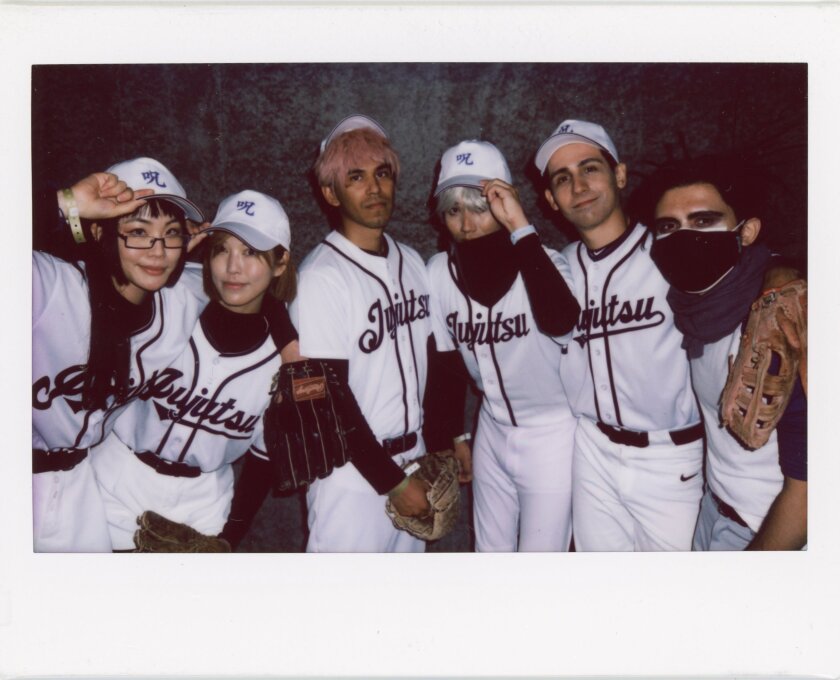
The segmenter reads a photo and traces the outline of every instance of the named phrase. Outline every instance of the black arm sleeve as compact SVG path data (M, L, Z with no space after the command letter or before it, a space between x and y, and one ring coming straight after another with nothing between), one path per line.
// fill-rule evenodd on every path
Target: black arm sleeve
M276 299L270 295L265 295L263 299L262 307L261 311L267 320L269 325L269 331L276 346L278 351L282 350L288 343L298 338L298 334L290 319L286 305L281 301Z
M787 477L802 481L807 481L807 400L801 383L797 378L791 398L777 426L777 431L780 465L783 474Z
M345 361L336 363L342 366L336 370L342 396L342 414L347 441L351 451L351 461L360 473L381 496L396 487L405 477L403 470L391 458L376 438L361 410L348 382L349 364Z
M245 456L242 469L235 485L231 509L228 519L219 537L228 541L233 549L237 547L249 529L271 486L272 480L272 466L271 462L256 456L249 451Z
M523 279L537 326L542 333L551 336L563 335L571 331L578 319L580 308L564 279L542 246L537 234L531 234L520 239L514 247L516 262Z
M429 336L428 346L429 368L423 408L424 414L423 434L427 449L431 451L440 451L452 448L453 438L463 433L464 414L468 379L462 358L457 350L439 352L436 348L433 336Z

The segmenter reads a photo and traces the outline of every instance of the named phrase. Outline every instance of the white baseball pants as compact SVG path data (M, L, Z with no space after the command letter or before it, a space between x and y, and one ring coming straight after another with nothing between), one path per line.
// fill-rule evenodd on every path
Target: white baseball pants
M552 425L515 427L497 423L486 410L481 409L473 450L473 480L474 520L476 535L476 552L568 551L572 532L572 459L576 421L571 413Z

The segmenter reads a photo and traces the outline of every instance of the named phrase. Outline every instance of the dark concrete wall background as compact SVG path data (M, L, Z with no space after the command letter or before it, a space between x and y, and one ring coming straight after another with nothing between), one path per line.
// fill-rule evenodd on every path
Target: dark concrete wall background
M529 215L550 245L559 247L574 233L555 226L533 181L532 157L540 143L565 118L589 119L605 125L630 171L630 192L663 160L723 152L743 152L760 165L769 189L763 219L771 246L794 257L805 258L807 227L807 67L800 64L300 64L41 66L33 67L32 185L65 184L118 161L142 155L154 156L169 167L211 219L221 198L246 187L277 196L291 216L293 257L299 261L326 233L326 220L307 176L320 141L338 120L355 111L374 116L387 128L403 164L391 234L415 247L425 259L436 251L436 234L430 225L427 204L441 152L459 140L476 136L493 142L505 153ZM300 497L268 500L243 550L300 550L304 541ZM437 550L466 550L469 546L466 521Z
M463 138L480 137L495 142L506 155L530 217L550 244L560 246L571 232L554 228L530 176L531 160L541 141L565 118L583 118L604 124L630 169L630 190L659 163L669 158L733 150L745 150L766 170L773 188L764 218L774 246L795 254L804 254L806 227L806 65L781 64L712 65L632 64L258 64L246 65L48 66L33 68L33 168L35 184L48 180L64 184L89 172L141 154L156 157L173 170L194 200L212 217L221 197L247 187L275 195L289 212L293 233L293 255L299 260L323 235L326 222L306 178L320 141L336 122L351 112L364 112L378 119L389 132L404 164L391 231L429 257L435 250L436 237L428 222L427 204L440 154Z

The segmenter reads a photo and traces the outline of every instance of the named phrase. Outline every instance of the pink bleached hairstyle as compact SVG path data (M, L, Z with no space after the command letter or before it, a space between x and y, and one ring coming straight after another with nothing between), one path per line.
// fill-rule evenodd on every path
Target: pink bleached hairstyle
M346 176L349 171L372 160L379 165L384 164L389 166L396 182L400 169L399 158L387 139L369 128L362 128L348 131L335 138L319 156L314 165L314 170L320 185L335 188L337 181Z

